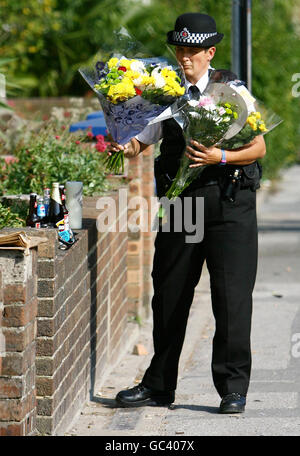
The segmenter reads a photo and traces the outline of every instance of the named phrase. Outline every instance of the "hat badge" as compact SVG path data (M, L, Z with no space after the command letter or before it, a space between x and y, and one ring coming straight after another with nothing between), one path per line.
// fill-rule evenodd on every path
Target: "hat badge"
M184 39L187 39L190 35L190 33L186 27L180 32L180 37Z

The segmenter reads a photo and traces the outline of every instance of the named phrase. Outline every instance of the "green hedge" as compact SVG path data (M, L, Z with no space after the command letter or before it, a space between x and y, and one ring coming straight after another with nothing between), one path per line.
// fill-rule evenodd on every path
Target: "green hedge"
M38 133L33 131L27 138L25 143L21 140L13 152L17 160L6 165L2 159L2 170L0 178L0 194L27 194L35 192L41 195L45 187L51 187L53 182L59 182L63 184L70 180L83 182L83 192L86 196L104 193L112 187L106 178L106 171L103 164L104 154L97 151L93 143L86 142L89 138L86 133L69 133L67 128L62 128L48 122L41 126Z

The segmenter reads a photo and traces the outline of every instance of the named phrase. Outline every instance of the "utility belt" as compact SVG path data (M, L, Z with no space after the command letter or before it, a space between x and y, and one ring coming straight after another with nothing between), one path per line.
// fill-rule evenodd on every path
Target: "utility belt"
M219 185L220 186L223 198L233 202L237 191L249 188L253 191L256 191L260 186L260 179L262 175L262 167L257 161L249 165L239 166L241 165L226 165L222 166L216 165L209 165L203 170L199 177L194 180L186 190L186 191L190 191L200 187L215 185ZM157 196L160 198L165 195L167 191L170 187L174 179L163 168L161 164L160 157L155 158L154 171L156 183Z

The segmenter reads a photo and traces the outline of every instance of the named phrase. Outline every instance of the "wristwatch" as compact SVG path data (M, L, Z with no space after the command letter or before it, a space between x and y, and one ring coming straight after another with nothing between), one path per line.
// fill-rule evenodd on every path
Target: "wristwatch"
M220 160L219 165L226 165L226 153L224 149L221 149L222 155L221 162Z

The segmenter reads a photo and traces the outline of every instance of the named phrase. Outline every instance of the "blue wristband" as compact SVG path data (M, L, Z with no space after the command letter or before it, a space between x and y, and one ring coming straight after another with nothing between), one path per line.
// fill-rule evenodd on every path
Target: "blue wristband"
M226 153L224 149L221 149L222 155L221 162L220 160L219 165L226 165Z

